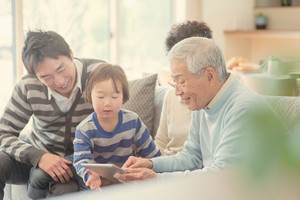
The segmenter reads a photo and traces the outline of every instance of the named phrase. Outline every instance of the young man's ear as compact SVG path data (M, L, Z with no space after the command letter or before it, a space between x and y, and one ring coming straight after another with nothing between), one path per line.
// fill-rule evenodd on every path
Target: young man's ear
M70 56L72 60L74 59L74 55L71 49L70 50Z

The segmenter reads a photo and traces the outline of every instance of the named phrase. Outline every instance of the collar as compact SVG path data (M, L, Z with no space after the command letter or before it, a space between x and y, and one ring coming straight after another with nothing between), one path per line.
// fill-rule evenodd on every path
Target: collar
M231 85L234 81L235 79L233 75L231 73L228 78L225 82L221 88L215 96L210 102L205 109L209 109L214 106L215 103L223 96L226 91Z

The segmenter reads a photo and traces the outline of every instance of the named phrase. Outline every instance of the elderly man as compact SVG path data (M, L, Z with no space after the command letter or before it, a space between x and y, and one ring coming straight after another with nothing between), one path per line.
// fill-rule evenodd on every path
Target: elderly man
M173 156L161 157L150 159L146 159L130 157L123 166L127 171L127 173L115 175L120 181L125 182L150 178L191 173L197 173L205 171L213 171L223 169L231 166L237 163L241 158L240 142L245 134L245 124L253 112L260 111L262 107L270 108L258 95L247 88L233 75L227 72L222 52L213 40L200 37L192 37L183 40L175 45L171 50L168 55L171 66L171 72L176 93L192 112L192 117L188 140L186 142L182 151Z

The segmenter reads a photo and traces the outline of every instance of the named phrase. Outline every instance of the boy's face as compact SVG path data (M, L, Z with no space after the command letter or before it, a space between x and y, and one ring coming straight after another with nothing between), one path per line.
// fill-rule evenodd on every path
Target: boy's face
M35 67L35 73L37 77L43 84L62 95L68 98L71 93L76 82L76 68L74 62L69 57L63 56L59 56L58 59L48 58L49 57L46 58Z
M117 92L115 89L112 79L107 80L96 83L92 90L91 97L94 110L97 114L98 120L100 121L117 120L118 118L118 113L120 110L122 105L123 99L123 95L122 86L120 82L116 81Z

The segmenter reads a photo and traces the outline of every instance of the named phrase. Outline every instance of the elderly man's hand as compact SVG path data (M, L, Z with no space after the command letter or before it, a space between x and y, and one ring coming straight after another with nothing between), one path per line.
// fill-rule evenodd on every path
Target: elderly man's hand
M156 172L153 171L153 170L146 168L127 168L126 170L125 168L125 173L117 173L114 175L120 182L124 183L132 181L141 180L149 179L154 178L158 177L157 176Z
M122 167L123 168L146 168L151 169L153 168L153 164L151 160L144 158L140 158L132 156L130 156L127 160Z

